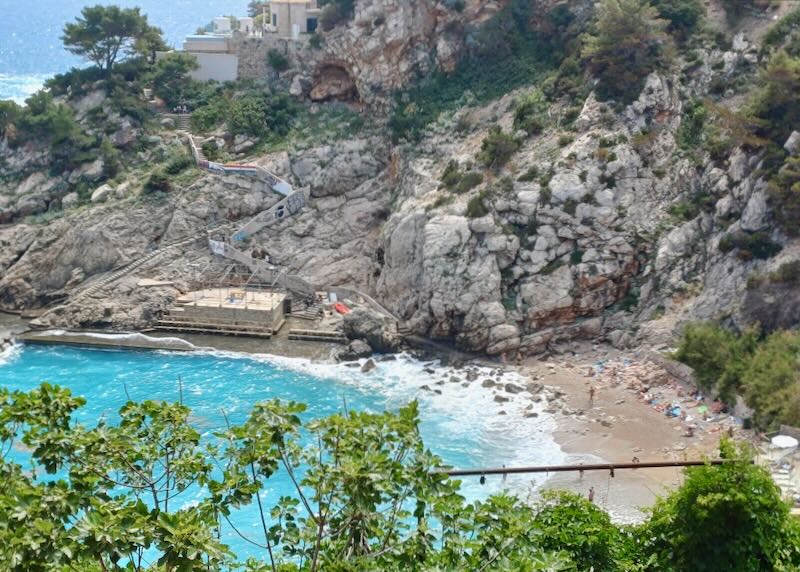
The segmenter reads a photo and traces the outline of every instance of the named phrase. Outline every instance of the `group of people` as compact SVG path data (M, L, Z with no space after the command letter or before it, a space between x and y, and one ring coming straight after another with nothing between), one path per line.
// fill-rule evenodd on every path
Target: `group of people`
M179 105L174 107L173 109L173 113L180 114L184 114L189 113L189 108L185 104L183 105Z

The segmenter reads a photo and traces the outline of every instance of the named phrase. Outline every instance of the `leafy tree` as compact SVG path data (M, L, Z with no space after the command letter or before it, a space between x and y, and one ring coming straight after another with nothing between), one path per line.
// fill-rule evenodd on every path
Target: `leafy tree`
M189 74L199 67L195 56L187 53L176 53L170 53L159 59L153 69L151 78L153 89L153 93L163 100L169 108L184 103L189 96L194 86L194 82Z
M15 126L22 114L22 108L12 100L4 100L0 102L0 137L8 137L9 139L13 139L13 134L15 131Z
M265 0L250 0L248 3L248 16L255 18L263 14L265 8L269 11L269 2Z
M776 176L769 182L768 191L771 202L775 203L774 215L787 233L795 236L800 234L800 226L798 222L800 218L800 157L788 157Z
M661 17L669 22L668 30L684 41L692 34L703 17L705 13L705 8L703 4L700 0L653 0L652 5L658 12Z
M738 450L729 442L722 441L721 450L723 457L736 461L717 467L707 466L687 468L684 484L653 508L651 520L645 525L642 536L645 543L644 553L652 558L652 565L647 569L668 572L690 570L698 572L750 572L782 570L795 570L800 563L800 549L796 525L790 520L788 507L781 497L781 492L765 469L751 464L751 456L744 447Z
M536 509L532 525L539 533L537 544L544 549L556 552L560 551L567 554L578 570L594 570L598 572L616 570L621 568L620 564L631 556L626 545L626 537L611 521L609 515L593 503L573 493L563 492L552 492L544 494L544 499Z
M739 336L714 323L689 324L685 329L678 348L673 357L693 368L698 385L707 391L716 390L722 400L728 403L735 403L736 393L742 385L742 375L757 345L758 338L756 329L748 330Z
M782 423L793 425L800 425L800 334L793 332L777 332L770 335L766 340L755 352L743 374L744 393L747 404L755 410L754 421L759 427L770 428Z
M84 57L95 64L108 75L116 62L136 52L149 54L154 47L163 44L159 30L150 26L145 15L141 14L139 7L127 9L116 6L95 5L84 7L76 21L65 25L62 40L67 50L77 55Z
M241 568L214 532L238 507L254 504L260 516L258 533L239 531L249 542L262 547L263 557L243 564L251 572L470 570L549 572L585 570L789 570L798 564L798 535L767 473L746 463L692 469L684 486L657 505L650 523L639 529L618 529L600 509L573 495L552 495L534 509L512 496L499 495L468 505L458 491L459 483L444 476L439 459L425 448L419 433L419 415L415 402L394 413L349 413L303 422L304 405L276 400L257 404L243 424L229 425L204 444L185 405L151 401L124 404L115 423L103 420L91 428L77 422L84 400L59 387L45 385L26 393L0 389L0 567L11 572L49 572L53 570L211 572ZM288 478L294 493L279 499L265 493L271 479L280 474ZM195 486L205 494L200 503L185 504L179 495ZM34 471L14 462L23 446Z
M670 53L670 40L666 32L667 22L659 18L658 12L645 0L602 0L598 6L595 34L588 36L583 52L590 73L598 78L597 93L601 99L616 99L628 103L636 99L642 88L645 78L652 72L663 67L668 62Z
M781 49L771 57L767 66L761 74L761 83L762 87L751 103L751 114L761 122L757 129L759 134L782 146L796 125L800 124L800 59L793 58Z

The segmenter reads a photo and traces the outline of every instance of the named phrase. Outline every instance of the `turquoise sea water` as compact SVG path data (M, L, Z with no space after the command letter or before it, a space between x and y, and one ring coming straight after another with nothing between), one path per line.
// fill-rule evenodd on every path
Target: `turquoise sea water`
M235 15L242 16L246 14L248 0L20 0L3 0L0 15L0 100L11 99L20 102L40 88L46 78L75 66L85 65L80 59L64 50L60 38L64 24L75 19L85 5L106 4L115 4L126 7L139 6L149 19L150 23L161 28L168 43L179 47L184 37L210 22L214 17L222 15Z
M237 354L121 351L31 346L0 354L0 386L29 391L44 381L66 386L89 401L80 413L79 420L89 425L104 416L111 421L126 398L126 388L132 399L179 400L178 378L182 379L184 402L193 409L193 421L206 437L224 426L223 409L233 423L243 422L254 402L275 398L299 401L308 404L307 418L317 418L341 411L344 401L348 408L373 411L395 410L416 397L420 402L423 436L428 447L453 466L462 468L563 462L564 457L550 436L555 424L545 413L534 419L523 418L522 411L532 403L521 394L508 403L496 403L491 390L481 387L481 381L493 373L486 369L467 387L449 379L464 373L438 367L434 375L423 370L432 365L401 355L397 360L380 362L376 370L367 374L345 365L315 364L305 360L265 356L249 357ZM464 480L463 491L472 500L507 487L523 495L537 482L528 477L504 480L496 477L481 486L476 479ZM257 538L259 523L255 507L247 507L234 516L236 526ZM291 493L290 482L280 478L272 481L261 497L268 506L280 496ZM222 536L238 556L263 556L227 529ZM196 502L203 492L194 488L179 496L179 505ZM442 395L419 389L423 384L439 390Z

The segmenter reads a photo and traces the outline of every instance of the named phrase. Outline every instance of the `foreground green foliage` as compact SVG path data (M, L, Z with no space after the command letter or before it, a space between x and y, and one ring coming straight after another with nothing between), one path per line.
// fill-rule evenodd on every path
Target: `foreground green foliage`
M800 561L800 539L797 526L787 526L789 508L780 499L778 488L769 474L762 469L748 464L732 464L719 467L693 467L686 471L687 477L682 487L655 506L651 520L645 526L645 552L652 554L649 569L666 572L693 571L700 572L725 571L736 572L794 570ZM745 449L738 450L730 443L723 442L721 448L723 458L749 458Z
M779 331L760 339L756 330L749 330L739 334L732 333L718 325L708 323L691 325L685 329L680 345L673 357L694 368L699 386L707 390L715 391L723 401L733 404L737 394L743 396L748 406L754 410L753 422L760 428L769 429L781 424L800 425L800 333ZM785 277L782 273L775 276L776 281ZM791 277L791 267L784 272Z
M504 494L468 505L458 492L458 484L437 471L442 461L425 449L419 435L417 406L413 403L396 413L351 413L303 422L304 405L274 401L257 404L245 422L219 431L212 442L203 442L186 406L152 401L125 404L116 420L86 426L75 421L84 402L64 389L45 384L29 393L0 391L0 568L9 572L92 571L210 571L242 569L254 572L460 570L510 571L659 570L749 571L788 570L799 564L797 530L767 473L743 461L724 466L690 469L683 487L656 505L651 521L639 527L617 527L602 510L576 495L550 493L532 507ZM241 506L255 503L262 518L256 537L245 536L262 549L263 558L239 564L214 531ZM270 491L270 480L280 473L296 485L292 496L277 498ZM197 505L180 501L180 493L199 486L207 494ZM34 471L14 462L9 452L25 450Z

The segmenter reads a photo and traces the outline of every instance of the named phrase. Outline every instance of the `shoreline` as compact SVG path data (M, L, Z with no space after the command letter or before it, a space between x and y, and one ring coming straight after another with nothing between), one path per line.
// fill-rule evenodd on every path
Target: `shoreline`
M453 380L453 373L467 376L462 385L479 384L501 407L499 415L509 415L527 421L542 409L553 421L552 438L563 453L564 464L630 462L635 458L644 461L667 460L697 460L715 456L721 431L698 430L693 437L683 437L684 423L678 418L669 418L638 397L636 391L624 383L611 383L596 371L598 363L628 363L629 368L641 367L641 352L622 352L603 345L575 342L566 346L562 354L528 359L517 365L497 364L477 356L463 365L449 366L445 356L432 356L441 366L427 371L430 380L420 379L420 393L441 393L436 386ZM607 510L615 520L627 522L640 521L658 496L682 483L682 469L666 468L618 471L613 478L605 471L548 475L546 479L514 478L520 497L527 482L530 497L537 497L542 490L563 489L587 496L590 487L594 487L596 503ZM194 347L174 347L174 335L166 339L164 344L125 345L107 340L114 335L92 333L74 334L81 341L69 341L60 336L48 336L45 343L127 349L202 351L210 349L253 356L269 354L279 357L302 358L321 365L331 362L328 344L292 343L292 352L281 352L285 345L218 336L178 336ZM652 388L667 400L678 399L679 386L673 378L668 384ZM496 384L482 373L482 380L471 374L471 368L492 368ZM524 387L503 382L507 374L516 374ZM589 404L588 391L593 385L596 390L594 403ZM0 331L4 330L8 320L0 321ZM147 334L150 340L166 337ZM530 491L530 484L535 482L536 490ZM381 356L372 356L379 364Z

